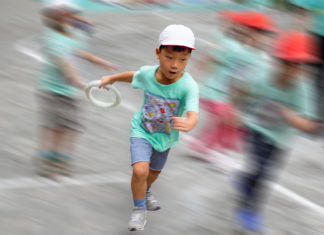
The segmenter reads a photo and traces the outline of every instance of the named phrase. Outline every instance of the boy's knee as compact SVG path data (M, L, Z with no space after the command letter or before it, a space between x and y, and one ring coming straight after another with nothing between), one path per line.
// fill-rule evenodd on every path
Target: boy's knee
M148 162L146 165L146 162L138 162L133 165L133 177L138 178L136 179L146 180L148 176L149 172L149 167Z

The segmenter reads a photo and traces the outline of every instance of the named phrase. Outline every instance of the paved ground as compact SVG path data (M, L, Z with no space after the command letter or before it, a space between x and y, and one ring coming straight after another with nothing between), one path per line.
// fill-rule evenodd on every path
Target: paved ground
M0 15L1 42L0 73L1 84L0 89L0 139L0 234L20 235L86 235L91 234L96 235L109 234L114 235L137 234L171 235L184 234L191 235L234 234L232 218L233 193L227 176L211 169L207 163L187 157L188 153L185 143L188 136L184 135L181 143L172 150L165 170L153 190L162 204L162 210L148 213L149 220L144 232L129 233L126 228L132 205L130 187L129 147L128 138L131 117L141 104L141 92L130 88L126 83L117 85L123 95L123 103L114 109L104 110L92 106L84 100L84 113L82 117L85 129L78 142L75 165L78 177L63 184L58 184L34 176L32 161L37 144L37 103L35 85L40 64L38 41L42 31L38 3L34 1L3 0ZM94 12L88 15L90 19L99 24L91 45L94 53L119 65L122 71L139 69L140 65L157 63L154 52L159 32L169 23L182 23L190 26L198 38L198 50L194 52L189 68L199 82L202 78L194 65L214 25L214 13L209 11L199 12L168 13L164 11L149 11L141 13L123 12ZM324 154L323 142L300 135L286 156L288 163L280 177L276 190L272 193L266 215L269 235L324 235L324 184L322 178L324 170L323 158ZM86 81L98 79L107 72L87 63L82 63L81 77Z

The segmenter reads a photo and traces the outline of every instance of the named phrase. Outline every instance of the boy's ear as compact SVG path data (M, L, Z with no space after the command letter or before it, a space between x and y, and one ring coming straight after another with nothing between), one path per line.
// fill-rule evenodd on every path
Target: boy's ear
M160 59L160 53L161 53L159 49L160 48L156 48L156 55L157 59Z

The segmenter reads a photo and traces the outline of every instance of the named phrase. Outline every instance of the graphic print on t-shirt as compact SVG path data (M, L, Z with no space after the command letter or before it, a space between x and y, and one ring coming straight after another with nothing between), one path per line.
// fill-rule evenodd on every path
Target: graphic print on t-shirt
M177 116L180 104L180 100L176 99L169 99L156 96L149 93L145 92L145 103L142 109L142 127L150 133L162 133L171 134L172 121L171 117Z

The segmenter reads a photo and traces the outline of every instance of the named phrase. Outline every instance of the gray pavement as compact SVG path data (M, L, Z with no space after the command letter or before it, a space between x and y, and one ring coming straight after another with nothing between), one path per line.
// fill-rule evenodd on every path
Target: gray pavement
M187 149L184 134L181 143L172 150L164 172L152 189L162 206L162 210L148 213L148 222L143 232L127 232L127 224L132 206L130 183L131 174L128 137L131 117L141 104L141 92L133 89L127 84L117 84L123 96L122 104L114 109L105 110L92 106L84 99L82 120L85 128L78 141L76 154L75 169L77 174L74 180L67 180L67 184L60 184L40 179L34 173L32 161L37 144L37 102L35 85L41 64L36 59L17 50L17 44L38 54L40 49L37 43L42 31L39 15L39 4L34 1L2 0L0 15L1 42L0 73L0 130L0 234L11 235L89 235L117 235L136 234L173 235L184 234L189 235L236 234L232 217L234 194L227 176L211 169L207 163L187 156L191 154ZM287 164L280 176L279 184L289 192L282 190L275 190L271 195L267 209L266 216L269 235L324 235L324 183L323 142L300 135L286 155ZM89 14L90 19L99 24L91 45L92 52L119 65L122 71L138 69L141 65L157 63L154 52L159 32L169 23L182 23L191 27L198 38L208 40L215 23L213 12L175 13L148 12L139 14L102 12ZM82 63L81 75L84 81L99 79L102 75L111 73L87 63ZM194 52L192 61L188 68L199 82L202 78L194 65L204 47L202 40L198 40L198 50Z

